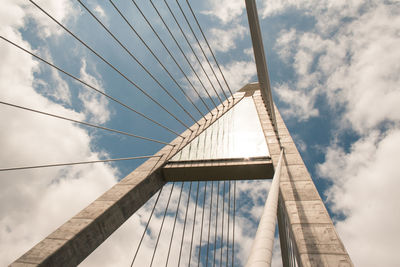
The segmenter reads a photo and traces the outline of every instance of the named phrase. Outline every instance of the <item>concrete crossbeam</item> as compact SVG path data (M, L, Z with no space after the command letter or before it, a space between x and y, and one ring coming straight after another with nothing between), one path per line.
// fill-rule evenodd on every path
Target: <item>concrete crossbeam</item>
M167 181L184 181L225 180L240 180L247 179L245 180L258 179L271 179L274 173L272 162L270 158L254 159L249 159L209 160L178 162L169 162L163 169L164 176Z

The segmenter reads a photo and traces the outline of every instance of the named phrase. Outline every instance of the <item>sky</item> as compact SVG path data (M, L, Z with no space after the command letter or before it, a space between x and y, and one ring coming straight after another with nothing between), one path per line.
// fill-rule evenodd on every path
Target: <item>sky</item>
M337 231L356 266L398 266L398 246L400 217L399 202L400 170L398 164L400 140L400 1L263 0L257 2L274 99L293 137L336 226ZM36 2L129 78L123 78L28 1L5 0L0 11L0 35L55 64L66 71L178 132L185 130L185 126L175 120L133 86L130 81L134 82L180 118L184 124L192 125L193 121L134 60L128 53L115 42L78 2L65 0L55 1L42 0ZM0 172L0 265L9 264L116 183L143 161L137 160L115 164L97 164L7 172ZM168 142L175 138L174 134L147 121L136 114L42 63L1 39L0 44L0 100ZM6 106L0 104L0 168L74 161L152 155L163 145L85 127ZM244 2L240 0L190 1L232 90L237 91L247 83L257 81ZM122 19L108 1L82 1L86 6L109 28L135 57L176 96L178 101L198 119L199 114L168 75ZM143 226L151 209L153 199L83 262L81 266L127 266L137 242L143 230L138 224ZM239 210L248 210L246 216L237 217L237 264L244 264L269 185L268 181L238 182ZM161 60L203 113L207 110L133 4L127 1L114 1L152 50ZM185 61L148 1L137 2L179 62ZM191 62L196 62L163 2L154 1L188 55ZM186 64L184 71L197 89L202 86ZM276 244L273 264L279 265L279 252ZM180 14L175 1L168 0L173 11ZM202 80L207 81L198 65L194 65ZM161 219L157 210L154 225ZM144 244L150 247L153 239L149 238ZM179 14L185 32L189 30ZM167 187L160 198L167 198ZM180 2L187 12L185 1Z

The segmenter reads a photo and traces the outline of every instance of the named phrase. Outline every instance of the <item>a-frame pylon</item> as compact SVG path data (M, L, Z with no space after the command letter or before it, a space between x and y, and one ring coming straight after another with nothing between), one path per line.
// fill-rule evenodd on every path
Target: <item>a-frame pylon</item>
M258 76L260 83L248 85L215 109L187 130L157 153L154 158L148 160L88 206L15 261L11 266L74 266L80 263L162 187L169 180L189 180L198 179L202 175L211 179L217 179L223 175L236 179L261 178L271 178L278 163L279 156L284 148L279 187L278 219L283 265L288 266L354 266L334 228L333 224L295 145L278 111L273 103L257 14L254 0L246 0L246 3L255 53ZM254 102L270 156L262 159L230 160L197 163L196 168L181 166L168 162L172 157L233 108L245 98L250 99ZM228 172L234 168L240 174L236 176Z
M277 135L267 110L258 84L249 84L231 98L219 106L219 111L215 110L200 121L182 134L183 138L177 138L158 152L155 157L148 160L88 206L14 262L11 266L28 266L32 265L49 266L75 266L81 262L148 200L167 182L173 180L199 180L202 173L201 167L209 168L216 173L226 173L224 179L228 178L230 172L225 172L231 165L242 173L232 179L248 179L261 178L270 179L273 175L273 166L277 165L281 147L285 150L280 179L280 188L278 214L279 230L284 266L352 266L351 261L335 230L331 220L289 133L279 113L276 108ZM169 161L172 157L233 108L238 103L245 98L250 99L254 102L270 155L260 163L259 159L233 160L215 161L211 167L203 162L196 162L197 169L193 170L187 169L185 178L182 174L175 179ZM263 170L267 170L264 175L258 175ZM215 180L220 175L209 178ZM261 169L254 172L254 168L260 168L261 164ZM204 173L211 173L210 169Z

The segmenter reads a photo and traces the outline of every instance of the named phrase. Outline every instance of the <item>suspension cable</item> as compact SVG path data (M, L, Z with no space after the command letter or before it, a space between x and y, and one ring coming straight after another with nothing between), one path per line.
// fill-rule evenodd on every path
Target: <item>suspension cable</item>
M229 179L228 187L229 185L228 196L228 208L227 215L228 213L227 225L228 229L227 230L227 245L226 262L226 266L228 266L229 260L229 245L230 225L230 209L231 191L231 182Z
M16 47L46 64L54 68L60 72L70 77L91 89L95 91L113 101L130 110L153 123L161 127L178 136L183 138L184 137L167 127L158 122L154 120L142 113L138 111L117 99L105 93L99 89L93 86L71 74L50 62L37 55L13 42L6 38L0 35L0 38Z
M173 238L176 225L177 218L178 216L179 210L181 199L182 194L184 185L184 182L182 182L181 186L180 193L178 201L177 209L176 210L175 217L174 221L173 228L169 245L169 247L166 262L165 266L168 266L168 263L171 249L172 245Z
M205 203L206 199L207 182L207 181L205 182L204 191L203 205L202 216L201 223L200 238L199 249L198 262L198 266L200 266L201 251L202 243L203 224L204 220Z
M155 209L157 205L159 199L162 191L163 189L163 187L161 187L161 189L158 194L152 210L146 225L142 235L135 253L131 263L131 267L132 267L135 261L137 255L141 246L143 240L147 230L152 217Z
M61 27L73 37L93 53L100 59L109 66L121 76L140 91L151 100L166 112L177 121L192 132L193 132L188 125L187 125L174 115L167 109L155 99L151 96L142 88L137 84L130 79L124 74L114 66L87 44L84 42L73 33L67 28L52 16L48 13L32 0L28 0L33 4L46 15Z
M219 199L220 185L220 181L218 181L217 190L217 196L216 213L216 217L215 221L216 221L215 227L214 246L214 253L213 266L215 266L216 258L216 253L217 241L218 223L218 213Z
M168 198L166 207L164 213L162 221L159 232L157 238L155 246L153 252L151 260L150 267L152 266L155 255L155 254L157 250L158 243L160 238L164 223L169 206L172 194L175 184L175 182L172 183L172 184L170 193ZM132 265L130 266L132 267Z
M118 7L116 6L112 0L109 0L112 5L114 8L128 25L135 34L143 44L153 56L164 70L169 76L177 86L184 95L187 100L193 105L198 113L205 119L206 119L202 112L200 110L194 103L187 93L186 93L182 87L172 75L170 72L155 53L153 51L141 36L127 19L122 13Z
M206 75L207 79L212 87L217 96L222 104L223 104L223 102L219 96L208 74L204 68L204 67L196 53L193 47L189 41L187 37L175 15L167 2L164 0L164 2L173 18L180 31L191 50L196 59L205 75Z
M236 179L234 182L234 201L233 206L234 204L233 213L233 228L232 245L232 266L234 266L234 253L235 237L235 222L236 206Z
M222 209L222 222L221 239L220 246L221 250L220 257L220 267L222 266L222 255L223 249L224 231L224 219L225 215L224 211L225 203L225 186L226 182L224 179L223 186L223 199L222 204L223 202Z
M179 254L178 263L178 267L180 266L181 256L183 244L185 233L187 217L188 212L189 208L190 199L192 184L192 182L190 182L188 198L186 207L184 223L183 229L181 242Z
M200 183L198 180L197 185L196 199L195 203L194 216L192 230L191 241L189 253L189 260L188 267L190 267L191 262L192 248L193 244L194 232L196 221L197 206L198 202L198 198L199 192Z
M212 180L211 183L211 190L210 197L211 195L210 204L209 220L208 227L208 233L207 246L206 263L206 267L208 266L208 262L209 248L210 233L211 227L212 210L213 190L213 186L214 182Z
M207 39L194 12L188 0L186 0L186 2L195 20L208 47L217 66L221 74L228 89L232 97L233 97L233 94L222 71L213 51L211 48Z
M22 170L40 168L54 167L65 166L77 165L86 164L96 163L107 162L121 161L139 159L143 159L155 157L161 157L164 155L154 155L150 156L140 156L123 158L107 159L103 160L85 161L76 162L64 163L49 164L45 165L27 166L20 167L6 168L1 168L0 171L7 171Z
M164 19L155 5L154 6L153 0L150 0L150 2L157 13L159 17L163 23L170 35L179 49L181 53L197 78L204 90L207 94L211 101L213 102L214 106L216 106L216 104L209 93L204 84L198 75L193 66L190 62L182 48L179 44L175 37L172 33L169 27L166 23ZM219 99L222 105L224 103ZM211 85L213 86L212 82Z
M188 19L181 6L178 0L176 0L176 4L177 3L179 8L181 12L184 17L184 18L196 41L204 56L207 62L215 77L222 91L223 91L222 85L221 84L214 70L214 69L211 64L198 39L193 29L190 24ZM165 1L167 0L163 0Z
M135 0L131 0L147 23L157 37L158 39L166 50L175 63L190 85L209 112L211 113L211 111L207 105L206 104L204 100L196 89L183 70L171 52L167 47L164 42L151 24L140 8L137 4Z
M200 126L197 122L197 121L182 105L160 82L139 60L139 59L135 57L117 37L105 26L103 22L101 22L95 14L87 8L87 6L82 3L81 0L77 0L88 12L103 28L104 30L108 32L117 43L128 53L131 58L135 60L142 69L157 83L160 87L177 105L192 119L194 123L198 124Z
M29 111L56 118L69 121L87 126L88 126L116 133L141 139L166 145L173 146L171 144L161 141L133 134L113 129L108 128L101 126L85 122L72 119L57 115L37 110L25 107L18 105L0 101L0 105L1 104Z

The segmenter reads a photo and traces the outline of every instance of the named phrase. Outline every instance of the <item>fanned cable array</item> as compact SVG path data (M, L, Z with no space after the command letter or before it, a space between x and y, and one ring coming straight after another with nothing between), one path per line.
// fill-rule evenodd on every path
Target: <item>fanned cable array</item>
M134 251L131 266L235 266L235 227L236 205L236 181L198 181L196 182L173 182L163 187L158 193L156 199L151 203L152 207L142 234ZM147 242L153 244L151 258L141 258L140 253L146 253L149 245L143 246L144 240L151 238L148 234L150 228L156 238ZM161 221L154 220L154 214L160 214ZM163 203L159 201L161 195L167 201ZM170 201L174 198L178 199L174 203ZM160 242L165 245L160 249Z
M169 48L165 41L160 37L159 30L154 25L154 21L149 20L139 4L135 0L131 0L132 4L139 12L143 20L151 30L174 64L179 70L184 79L183 84L181 77L175 73L163 58L164 54L157 53L149 44L130 21L139 20L123 13L116 3L111 0L108 1L115 11L115 15L120 17L126 24L127 28L131 30L132 36L136 37L151 54L171 80L178 90L173 91L162 81L136 56L134 51L121 41L117 36L95 12L83 1L77 0L82 9L87 12L121 49L121 53L126 53L158 86L179 108L181 112L174 112L172 108L165 106L155 95L151 94L149 89L139 85L134 76L111 63L112 62L81 38L90 36L80 36L47 11L46 6L42 6L33 0L29 0L39 13L44 15L89 52L132 86L132 90L137 90L152 103L163 111L180 125L191 131L190 123L199 126L197 121L201 118L206 119L204 111L211 112L213 108L218 109L217 105L223 103L222 97L229 100L225 90L227 89L233 98L232 92L225 79L220 67L189 2L185 1L191 13L185 14L180 3L176 1L180 11L190 29L189 33L185 33L174 11L165 0L163 8L167 8L171 17L190 48L190 53L184 49L177 39L178 38L166 21L153 1L150 1L152 7L162 22L164 28L168 33L171 39L179 50L179 54L174 56L174 49ZM28 49L14 42L5 36L0 35L2 40L59 72L93 91L141 117L155 126L163 129L176 136L183 137L179 134L180 130L164 124L141 111L135 104L128 104L127 101L111 95L102 90L95 85L67 71L62 67L54 63L35 52ZM168 141L163 141L87 122L57 114L11 102L1 99L0 104L9 108L15 108L86 126L165 145L170 145ZM193 17L198 27L216 66L224 79L227 88L222 87L219 79L203 48L188 19L189 15ZM200 57L189 40L190 33L203 53L202 55L210 68L219 86L217 87L208 74ZM187 73L184 64L177 58L180 54L184 58L192 73ZM196 68L201 69L209 84L207 88ZM42 166L63 166L64 163L50 163ZM95 162L119 161L123 159L103 159ZM187 103L183 103L176 95L178 93L182 94ZM75 163L84 164L92 163L96 161L80 161ZM20 167L7 167L0 170L14 170ZM140 158L141 156L123 158L124 160ZM196 66L189 58L196 57ZM192 81L190 74L197 78ZM219 88L223 96L215 89ZM107 92L113 92L110 87ZM65 164L71 166L71 162ZM200 83L200 87L195 85Z

